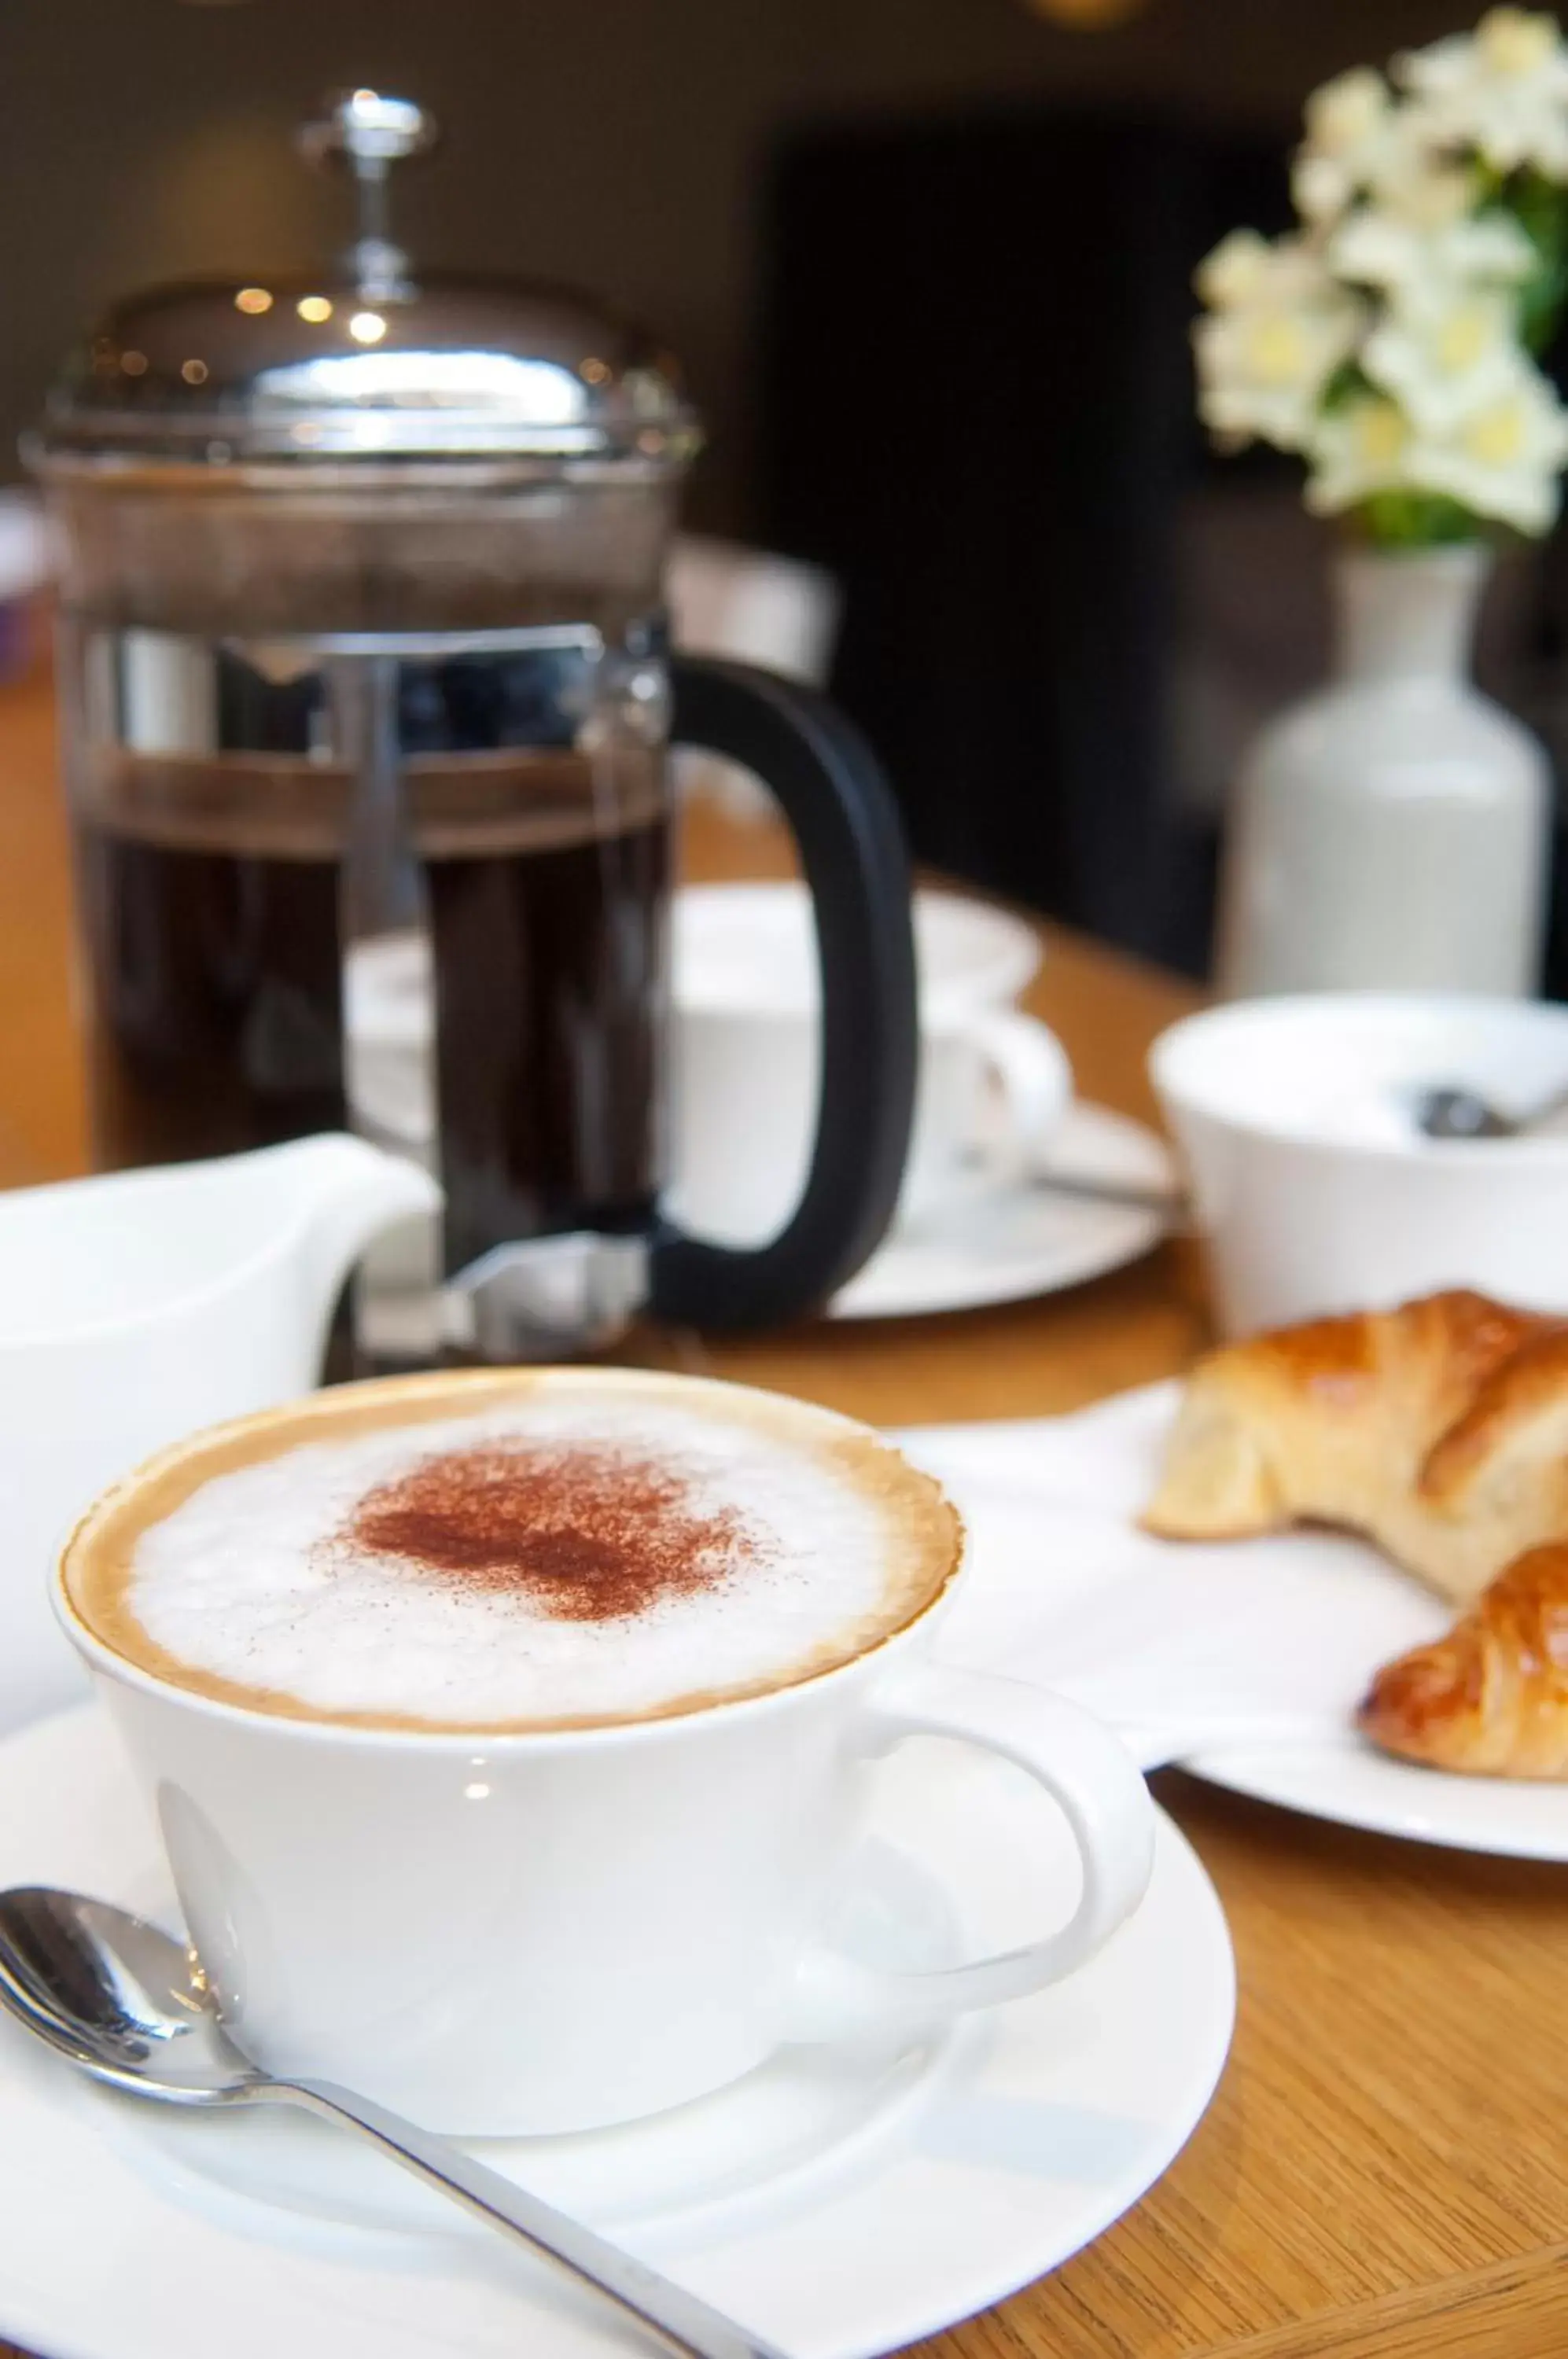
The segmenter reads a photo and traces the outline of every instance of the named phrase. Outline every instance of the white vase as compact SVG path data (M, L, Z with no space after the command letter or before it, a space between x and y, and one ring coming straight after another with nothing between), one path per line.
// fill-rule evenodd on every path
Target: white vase
M1429 989L1528 995L1539 984L1548 872L1550 783L1545 755L1530 732L1471 684L1466 671L1473 628L1490 560L1479 547L1408 553L1345 552L1335 569L1339 628L1335 679L1269 724L1252 749L1236 781L1227 835L1217 961L1217 984L1226 996L1334 989Z

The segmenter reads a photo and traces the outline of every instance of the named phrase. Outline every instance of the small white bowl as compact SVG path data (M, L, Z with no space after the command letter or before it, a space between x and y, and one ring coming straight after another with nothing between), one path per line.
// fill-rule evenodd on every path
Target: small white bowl
M1187 1167L1199 1220L1207 1238L1217 1315L1225 1333L1243 1333L1324 1313L1388 1305L1443 1287L1466 1285L1522 1306L1568 1313L1568 1135L1441 1144L1421 1137L1408 1110L1419 1088L1453 1083L1475 1090L1505 1114L1520 1114L1568 1087L1568 1006L1477 997L1350 994L1260 999L1188 1017L1158 1038L1149 1055L1152 1080Z

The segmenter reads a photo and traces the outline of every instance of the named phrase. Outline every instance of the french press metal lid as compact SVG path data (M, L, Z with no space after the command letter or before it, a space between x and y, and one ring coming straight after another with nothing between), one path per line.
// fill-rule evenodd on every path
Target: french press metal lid
M646 472L681 468L696 450L700 434L673 357L648 333L572 289L542 284L419 271L391 236L387 190L392 165L429 148L436 135L430 116L412 103L362 89L344 95L299 135L306 155L350 173L358 199L357 236L333 270L260 283L172 286L136 294L109 311L53 386L30 451L46 471L81 462L208 467L530 461L613 462Z

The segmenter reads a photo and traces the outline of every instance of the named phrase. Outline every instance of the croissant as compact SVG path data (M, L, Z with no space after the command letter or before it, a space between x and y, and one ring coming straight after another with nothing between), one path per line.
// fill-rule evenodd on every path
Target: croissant
M1192 1373L1144 1527L1164 1538L1209 1539L1258 1535L1311 1519L1363 1532L1402 1565L1456 1603L1470 1603L1520 1551L1568 1533L1568 1322L1508 1308L1471 1291L1438 1293L1393 1310L1324 1320L1247 1340L1207 1355Z
M1508 1567L1444 1637L1405 1655L1377 1672L1356 1716L1361 1731L1383 1748L1414 1761L1452 1771L1539 1779L1568 1778L1568 1541L1556 1541L1530 1549Z

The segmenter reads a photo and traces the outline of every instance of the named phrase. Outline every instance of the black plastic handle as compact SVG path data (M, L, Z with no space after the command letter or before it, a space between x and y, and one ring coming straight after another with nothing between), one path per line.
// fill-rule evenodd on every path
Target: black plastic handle
M796 838L815 914L822 980L822 1083L813 1156L803 1193L792 1218L776 1238L755 1249L724 1248L661 1225L653 1240L649 1299L657 1316L711 1330L761 1328L813 1313L858 1269L881 1240L893 1213L908 1149L917 1073L916 987L908 856L897 808L877 758L853 724L822 697L762 669L679 656L670 658L673 740L739 763L770 788Z

